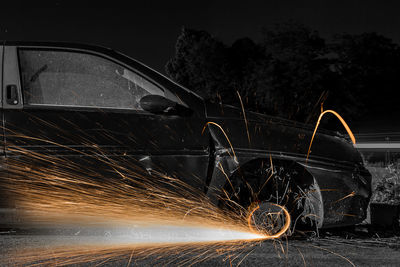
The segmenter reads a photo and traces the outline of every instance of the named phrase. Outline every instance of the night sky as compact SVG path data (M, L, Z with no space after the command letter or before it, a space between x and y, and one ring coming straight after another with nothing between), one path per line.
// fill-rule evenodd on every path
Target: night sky
M358 1L323 1L319 0L303 1L241 1L236 3L232 1L131 1L131 6L121 6L120 1L111 6L96 6L68 4L55 1L46 6L34 5L17 5L1 8L0 25L0 40L45 40L90 43L106 46L124 53L163 73L165 64L174 53L174 45L182 27L186 27L205 30L227 43L246 36L259 41L262 27L291 20L302 23L319 32L325 39L337 33L360 33L374 31L393 39L396 43L400 43L400 2L395 0L375 1L368 0ZM385 113L384 107L375 118L366 118L364 125L374 125L383 131L400 130L400 124L396 123L399 114L391 112Z
M119 6L121 1L115 1L115 5L108 7L66 4L55 1L45 7L37 5L24 5L2 8L0 19L0 38L11 40L49 40L92 43L113 48L139 60L159 71L164 72L164 66L167 60L173 55L175 42L183 26L205 30L222 40L229 43L238 38L248 36L256 40L260 38L259 34L262 27L281 22L292 20L302 23L320 32L323 37L328 37L336 33L360 33L368 31L375 31L400 43L400 30L399 1L390 0L380 1L372 1L368 0L360 1L323 1L319 0L305 1L288 1L284 0L274 1L226 1L148 1L131 1L131 6Z

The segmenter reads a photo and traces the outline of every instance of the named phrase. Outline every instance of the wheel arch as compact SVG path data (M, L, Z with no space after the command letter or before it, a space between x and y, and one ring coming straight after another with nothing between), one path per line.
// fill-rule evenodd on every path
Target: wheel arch
M229 179L240 176L240 173L244 173L249 170L255 170L265 165L270 165L272 163L275 168L292 168L301 174L295 178L301 184L302 194L305 198L304 204L305 202L304 210L305 216L311 216L317 228L321 228L323 224L324 214L324 206L321 191L317 181L313 175L304 165L293 159L284 158L280 156L271 156L269 157L259 157L250 159L237 165L236 168L231 170L229 177Z

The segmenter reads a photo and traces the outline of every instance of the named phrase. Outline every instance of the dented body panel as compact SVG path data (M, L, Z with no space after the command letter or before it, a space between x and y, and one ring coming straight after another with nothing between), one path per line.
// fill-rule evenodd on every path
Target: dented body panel
M314 180L310 187L313 214L316 215L316 221L319 228L324 228L356 224L365 219L367 208L371 194L371 177L369 173L363 166L363 162L359 153L347 139L320 129L314 140L309 158L306 160L307 153L313 131L311 126L278 118L250 112L246 112L247 121L245 121L241 109L228 106L217 105L209 103L207 109L208 120L217 123L224 129L232 145L236 155L236 161L233 155L229 143L220 129L210 124L209 128L212 137L215 141L216 151L215 171L211 180L209 193L210 197L217 195L216 191L223 187L227 178L233 175L238 168L255 159L267 159L292 161L300 164L313 176Z

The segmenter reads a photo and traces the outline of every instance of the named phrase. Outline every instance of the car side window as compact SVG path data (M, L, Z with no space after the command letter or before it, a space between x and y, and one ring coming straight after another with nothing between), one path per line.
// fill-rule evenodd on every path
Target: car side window
M71 106L82 107L115 108L141 110L139 102L143 96L151 94L166 96L165 91L138 74L112 61L96 55L69 51L19 49L19 57L24 100L24 104L31 105Z

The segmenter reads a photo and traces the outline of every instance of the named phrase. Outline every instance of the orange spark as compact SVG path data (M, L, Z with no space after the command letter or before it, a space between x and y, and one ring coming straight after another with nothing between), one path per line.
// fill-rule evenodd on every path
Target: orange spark
M282 206L277 204L271 203L271 205L275 206L281 209L285 215L285 223L283 227L275 234L269 235L271 234L266 234L264 238L265 239L275 239L279 238L289 229L291 222L291 218L289 213L286 208ZM259 231L255 230L252 226L252 220L254 212L258 210L260 207L258 204L249 214L247 218L248 228L249 226L250 231L254 233L259 233Z
M352 197L356 194L354 191L349 194L331 203L333 204L341 201L347 198Z
M206 127L210 124L217 126L221 131L224 135L229 144L231 149L233 153L233 157L236 163L238 162L237 159L234 149L230 141L230 140L227 135L223 129L218 123L212 122L211 121L206 123L202 130L202 135L204 132ZM229 150L228 153L230 156Z
M245 111L243 103L240 95L238 91L237 90L237 94L239 98L241 106L244 119L246 128L247 135L249 143L250 146L251 143L250 136L248 128L248 122L247 120Z
M254 214L254 212L260 208L258 204L249 214L247 219L249 230L250 228L250 231L254 233L255 232L256 232L252 226L252 222L251 222L253 214Z
M319 126L320 122L322 118L326 113L330 113L335 115L340 121L346 130L351 139L354 145L356 142L355 138L351 130L343 118L336 112L332 110L326 110L321 113L319 117L313 133L308 150L306 159L306 163L308 161L309 155L311 151L311 147L316 133ZM322 107L321 108L322 110Z
M341 258L345 260L354 267L356 267L354 263L347 258L337 253L332 251L325 248L319 247L320 246L309 245L315 248L323 250L328 252Z
M134 163L133 159L128 156L116 159L106 155L99 146L89 145L96 152L92 154L78 150L74 151L101 164L95 166L76 163L68 157L61 158L43 154L10 144L9 149L21 153L24 157L10 158L7 162L8 176L3 177L7 188L16 195L16 201L22 212L23 218L33 226L57 225L61 227L72 226L97 229L97 227L116 227L120 230L133 228L137 231L143 228L158 225L169 227L175 227L181 231L192 228L191 233L205 231L203 235L191 237L189 233L185 240L181 239L166 241L157 236L144 242L137 241L129 237L121 239L114 239L114 243L87 244L88 249L84 249L86 244L55 247L51 254L35 251L21 252L18 257L21 264L40 262L63 264L90 262L98 260L111 261L117 258L125 257L131 260L133 252L135 258L152 251L161 255L170 251L182 251L182 247L186 247L187 253L200 252L204 259L219 255L216 250L220 249L232 256L238 251L249 248L261 240L278 238L288 229L290 221L276 234L270 235L251 228L244 213L224 213L202 193L175 177L171 177L153 170L151 174ZM99 166L107 173L113 173L120 177L105 177ZM279 205L289 220L289 213ZM236 203L238 209L245 209ZM32 138L20 135L19 138ZM46 141L53 144L57 143Z

